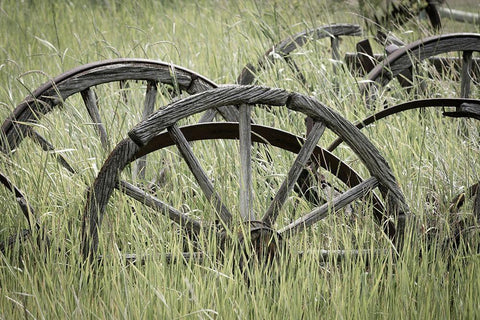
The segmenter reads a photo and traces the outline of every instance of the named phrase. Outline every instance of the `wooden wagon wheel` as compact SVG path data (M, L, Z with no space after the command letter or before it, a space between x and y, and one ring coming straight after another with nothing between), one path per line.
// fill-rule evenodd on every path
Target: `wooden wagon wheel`
M470 95L473 70L473 52L480 52L480 34L468 33L454 33L431 37L416 41L395 51L379 64L370 71L365 82L361 85L361 91L367 94L367 100L375 99L376 93L379 87L384 87L394 78L398 76L407 70L411 69L414 63L433 58L435 56L447 53L458 52L462 53L460 78L461 82L460 87L461 91L460 96L467 99ZM412 79L405 79L411 83Z
M397 236L399 241L402 237L405 225L405 217L409 210L404 198L388 165L375 148L361 132L334 111L315 100L297 93L292 93L279 89L250 86L226 86L191 96L171 104L164 109L157 112L131 130L128 138L119 143L107 159L90 189L83 217L82 238L82 252L85 258L93 258L98 248L98 232L109 200L115 188L120 189L138 201L158 210L183 227L197 234L203 229L209 230L210 223L185 214L156 198L119 179L119 173L134 159L164 146L159 140L171 139L167 144L175 144L206 197L214 206L215 216L227 227L236 222L231 211L227 208L228 203L221 199L215 190L212 181L200 164L199 158L193 153L188 141L194 138L190 134L177 126L178 121L191 115L224 105L240 105L240 120L238 124L215 124L215 126L230 126L229 132L239 139L240 176L239 180L239 218L248 223L252 236L255 231L286 238L306 228L324 217L331 208L339 209L378 187L385 200L387 211L397 218ZM277 218L290 192L293 188L305 164L315 151L320 152L316 144L327 127L347 142L369 170L371 177L354 186L331 201L317 208L291 223L282 227L277 227ZM261 142L269 137L268 143L275 144L271 139L278 134L280 141L285 138L276 131L260 131L260 127L251 124L250 117L251 108L255 105L285 106L289 109L300 112L315 119L313 127L301 147L297 146L295 152L299 153L266 211L261 213L253 211L252 205L253 197L251 149L252 141ZM228 138L227 129L217 130L213 127L218 136L212 136L204 130L199 137ZM280 142L280 148L287 149L286 143ZM337 168L329 168L336 172Z
M101 119L100 110L102 106L97 93L102 87L110 83L125 88L132 81L146 82L144 91L143 112L143 119L155 110L157 92L162 83L178 94L183 91L191 94L217 87L214 82L190 70L168 63L150 60L138 59L115 59L92 63L80 66L54 78L37 89L13 110L12 114L2 123L0 137L0 150L8 154L18 149L25 137L30 137L44 151L55 156L59 163L72 174L78 174L80 170L58 151L53 142L49 141L37 131L38 126L46 115L56 110L60 111L64 115L67 111L77 112L76 106L65 102L73 96L80 96L86 109L104 150L109 151L111 143L116 143L107 133L106 119ZM238 109L221 106L219 110L220 114L230 121L237 120ZM145 177L146 159L142 158L137 161L136 166L137 177L141 179ZM21 192L4 176L0 181L20 198ZM31 208L21 207L31 228L34 211ZM123 103L131 105L132 101L126 100L125 89L117 90ZM107 120L115 126L110 119ZM88 148L93 146L89 143Z
M267 50L257 61L255 65L248 63L241 71L237 79L237 84L245 85L254 84L256 81L256 77L259 73L275 63L279 60L285 61L302 84L306 85L306 79L298 66L290 55L294 51L313 41L317 41L326 38L330 38L332 54L332 59L337 61L341 60L339 49L339 39L343 36L359 36L363 33L360 25L350 24L332 24L317 27L312 29L305 30L290 36ZM202 118L205 122L213 120L217 110L208 110Z
M420 109L423 110L432 108L441 111L444 116L459 118L471 118L480 120L480 100L476 99L460 98L438 98L436 99L427 99L410 101L387 108L380 111L359 121L356 125L357 129L362 129L379 121L391 116L410 110ZM466 191L459 194L450 201L449 212L453 214L457 213L460 208L464 205L466 197L473 198L473 215L477 224L480 222L480 199L478 190L480 183L475 183L466 189ZM477 227L467 226L462 222L457 222L456 230L453 237L446 242L453 243L457 248L464 230L470 232ZM332 152L343 142L343 138L338 138L330 144L326 150Z

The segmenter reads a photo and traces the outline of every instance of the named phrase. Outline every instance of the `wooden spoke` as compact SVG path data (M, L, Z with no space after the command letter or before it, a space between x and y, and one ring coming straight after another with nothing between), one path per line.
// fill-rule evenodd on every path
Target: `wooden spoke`
M109 144L108 137L104 124L102 123L100 115L97 104L97 98L96 94L94 90L90 88L82 91L81 94L83 100L90 117L91 118L96 129L99 135L102 146L105 150L109 150L110 148Z
M193 230L198 233L202 229L202 224L200 221L196 220L168 205L137 187L125 181L120 181L117 187L122 192L145 205L157 211L161 212L180 225Z
M297 181L306 163L311 157L312 153L318 142L318 141L323 134L326 128L324 124L319 122L315 122L303 146L288 173L288 174L263 217L262 221L270 225L273 225L277 217L280 210Z
M252 210L253 195L252 188L252 179L251 156L251 106L246 104L240 106L239 132L240 148L240 213L242 218L246 221L251 220L255 220L255 216Z
M463 59L462 63L461 78L461 97L464 98L468 98L470 94L471 79L472 67L472 60L473 52L471 51L464 51L463 54L462 59Z
M147 87L145 95L144 105L144 109L142 115L142 120L147 119L149 115L153 113L154 109L157 92L157 81L147 81ZM145 156L138 159L135 166L136 176L141 179L145 179L145 171L147 160Z
M335 198L330 203L326 203L288 225L278 231L282 236L287 237L299 232L320 220L325 218L331 210L333 212L339 210L354 201L364 196L378 186L379 182L375 177L371 177Z
M219 217L224 223L228 223L232 218L231 214L222 202L219 195L214 190L213 184L208 178L199 161L192 151L191 147L183 134L176 124L168 128L169 133L187 164L208 200L213 202Z

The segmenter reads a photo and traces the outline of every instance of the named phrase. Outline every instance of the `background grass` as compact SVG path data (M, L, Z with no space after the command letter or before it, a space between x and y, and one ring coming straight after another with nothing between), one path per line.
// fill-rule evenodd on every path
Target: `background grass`
M31 141L24 141L13 156L2 155L1 170L26 193L52 243L49 250L39 249L34 240L18 245L0 257L0 319L28 318L176 318L298 318L307 319L330 318L476 318L480 312L476 291L480 284L478 255L467 246L452 256L442 240L451 234L453 219L472 220L470 201L456 218L448 214L448 200L478 179L478 130L475 120L467 120L468 135L459 134L459 120L442 118L439 112L429 111L422 114L412 111L390 118L364 131L388 161L404 192L417 224L409 229L404 252L397 259L390 243L371 219L368 208L355 207L364 213L354 219L346 214L330 217L297 237L290 239L278 265L268 271L257 265L247 269L250 281L246 282L231 251L221 262L216 259L218 243L206 234L202 249L209 253L202 263L191 261L169 264L164 260L165 254L193 250L192 243L184 243L177 228L156 213L119 194L112 196L101 233L100 251L106 258L101 266L94 269L81 267L79 232L86 188L91 184L107 155L102 149L79 97L66 100L65 108L51 113L37 125L39 131L55 143L56 148L80 170L73 176L58 165L53 156L42 152ZM0 118L5 119L21 100L44 82L74 67L94 61L122 57L146 58L170 62L194 70L220 84L234 83L244 65L255 60L274 44L299 31L332 23L364 23L355 1L291 1L287 4L275 1L130 1L22 2L5 0L0 3ZM336 77L340 88L335 91L333 62L328 39L310 43L292 55L308 81L305 87L282 62L258 75L257 83L312 95L354 122L373 112L365 106L358 90L357 80L342 66ZM200 194L198 186L173 148L151 156L148 177L155 177L161 168L166 168L165 187L157 191L157 196L191 214L208 218L212 208ZM141 118L144 84L133 82L128 90L121 90L115 85L98 88L102 103L101 112L113 141L118 143ZM215 177L216 188L234 213L238 205L236 184L238 147L235 143L222 141L193 144L208 173ZM272 164L259 160L255 172L255 211L262 212L283 179L294 157L277 149ZM303 116L281 109L255 112L256 122L304 135ZM11 194L1 189L2 219L0 235L3 239L27 225ZM450 97L459 95L459 83L438 75L420 97ZM406 43L432 34L425 20L416 20L391 30ZM279 225L287 223L312 207L293 193L279 220ZM352 249L363 248L371 251L364 257L322 261L319 249ZM381 93L380 103L395 104L415 98L393 83ZM364 176L368 173L348 147L342 146L335 152ZM480 32L476 26L444 20L444 32ZM374 36L367 31L362 37L342 37L341 52L354 51L356 41ZM130 252L149 257L143 266L124 262L123 253ZM164 89L157 99L157 109L172 99ZM328 131L319 144L326 147L335 137ZM473 83L473 96L479 97L478 83ZM129 95L129 104L120 99L122 91ZM378 248L386 250L387 254L378 256L373 253ZM467 7L473 12L480 10L474 3ZM123 177L132 177L128 168Z

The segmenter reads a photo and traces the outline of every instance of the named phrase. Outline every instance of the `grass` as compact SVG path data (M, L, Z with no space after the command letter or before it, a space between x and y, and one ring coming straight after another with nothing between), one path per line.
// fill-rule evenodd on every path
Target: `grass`
M64 107L50 114L35 125L79 171L72 176L59 165L51 155L40 151L33 142L25 139L13 156L1 155L0 170L26 193L51 243L49 249L39 248L33 240L18 244L0 257L0 319L35 318L150 319L229 318L353 318L420 318L476 318L480 312L476 291L480 284L479 255L473 246L478 240L476 234L453 254L443 240L452 233L454 222L448 211L448 200L477 180L478 129L474 120L468 120L468 136L459 135L459 121L445 118L435 111L409 111L363 130L389 162L418 224L409 227L403 253L397 258L390 242L371 218L370 208L356 204L354 208L363 213L354 219L347 215L332 216L299 235L288 239L279 263L268 270L256 264L240 271L235 251L227 250L223 259L215 259L219 254L216 238L201 234L200 247L208 254L202 262L190 261L168 264L164 258L168 252L181 260L180 252L194 250L191 243L184 243L177 227L152 210L116 192L110 201L100 235L100 252L105 258L100 266L84 266L80 253L81 214L85 203L85 189L91 185L108 154L103 150L79 96L67 99ZM158 59L189 68L221 84L233 83L246 63L253 62L271 46L290 35L308 28L339 22L364 24L351 2L315 1L290 1L287 5L271 1L138 1L122 3L113 0L39 3L6 0L0 4L0 98L0 118L4 119L24 97L49 79L76 66L99 60L122 57ZM258 84L310 94L352 121L357 121L373 111L366 108L358 91L357 80L346 70L340 70L338 92L334 88L329 40L310 43L292 55L309 83L303 86L285 64L279 63L259 75ZM147 177L153 178L165 167L164 187L157 190L157 197L192 215L212 219L211 205L204 198L197 183L174 149L170 148L150 156ZM230 141L209 141L192 144L205 169L215 180L215 188L233 213L239 208L237 192L238 145ZM144 84L131 82L129 89L121 90L116 83L97 88L108 133L116 144L141 118ZM264 212L294 158L289 152L274 150L272 163L259 159L254 170L255 212ZM270 111L257 108L253 116L258 123L304 135L303 116L281 109ZM2 216L0 240L27 226L12 194L0 188ZM311 209L311 205L292 193L279 219L279 225L284 225ZM428 83L427 97L459 95L459 84L439 76ZM425 21L416 21L395 29L395 34L407 42L431 34ZM321 260L320 249L359 249L367 249L366 256ZM393 104L415 98L393 83L381 95L381 100ZM335 153L364 176L369 176L366 169L348 147L342 145ZM474 26L446 21L444 32L462 31L479 32ZM146 264L129 264L122 255L132 252L146 257ZM360 38L343 37L341 52L353 51ZM470 200L459 214L461 219L472 221L472 205ZM171 98L168 92L161 88L156 107L164 106ZM334 138L333 133L327 131L320 144L326 147ZM122 175L127 179L132 177L130 166ZM386 250L386 254L374 255L378 248ZM478 99L478 86L474 85L473 94ZM123 92L128 96L128 103L121 99ZM253 153L265 153L263 147Z

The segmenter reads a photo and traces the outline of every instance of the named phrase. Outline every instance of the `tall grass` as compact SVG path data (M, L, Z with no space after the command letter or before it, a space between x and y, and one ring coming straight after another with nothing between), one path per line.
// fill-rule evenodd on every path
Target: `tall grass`
M80 253L80 230L86 190L92 183L108 154L104 152L79 96L65 101L65 106L42 119L36 126L79 171L72 175L62 168L50 154L44 153L31 141L25 139L13 156L1 155L0 169L26 193L50 242L49 249L33 240L16 245L0 258L0 319L33 318L146 318L303 318L400 318L476 318L480 312L476 291L480 284L479 261L475 245L479 237L474 233L455 253L444 239L451 235L454 222L448 212L448 200L477 180L478 129L474 120L468 120L469 136L459 134L457 120L443 118L438 111L407 112L363 130L388 161L404 192L417 223L409 227L403 252L398 257L391 243L371 218L371 208L356 205L359 216L338 215L330 217L303 233L287 240L279 262L269 269L255 264L239 271L237 254L231 248L220 254L218 240L207 234L201 235L198 244L207 255L200 261L182 259L181 252L194 252L193 243L184 240L178 228L157 213L117 192L112 196L101 231L99 251L104 258L99 265L85 267ZM348 2L320 1L292 1L287 4L274 1L89 1L36 3L5 0L0 5L0 118L4 119L26 95L51 78L78 65L99 60L121 57L149 58L170 62L192 69L221 84L233 83L244 65L255 61L272 45L296 32L330 23L363 23L356 7ZM357 80L344 68L339 70L339 91L335 90L329 40L320 40L295 51L294 58L309 84L304 86L281 60L259 76L257 82L262 85L279 87L311 95L335 109L349 120L356 121L373 111L366 108L358 91ZM147 177L154 178L165 168L162 178L166 187L156 190L157 197L190 214L212 220L212 207L174 148L159 151L149 158ZM98 88L102 115L114 144L126 136L126 132L140 120L145 84L132 82L124 91L114 84ZM231 141L208 141L192 144L208 174L215 178L216 189L231 211L238 211L237 181L238 145ZM271 164L265 154L255 162L255 212L264 212L295 157L281 150L273 150ZM284 109L264 110L257 108L254 114L255 122L304 135L304 117ZM12 194L0 188L2 216L0 235L1 240L27 226ZM288 223L311 209L311 204L292 193L279 220L280 225ZM459 85L439 76L428 82L427 95L451 96L459 94ZM408 41L426 36L430 32L424 21L415 21L395 30L396 35ZM380 101L394 104L415 98L393 83L382 94ZM348 147L342 145L335 153L365 177L368 173ZM365 255L323 259L320 249L366 249ZM446 22L446 31L480 31L471 26ZM344 37L341 44L342 53L354 50L357 38ZM124 253L136 253L145 259L145 264L132 264L124 260ZM155 106L159 108L173 99L162 87ZM471 201L459 213L460 218L472 222ZM319 143L326 147L335 136L328 131ZM173 254L177 263L167 263L166 254ZM121 174L131 180L131 167ZM254 154L265 153L265 148L258 148ZM128 95L128 103L121 99L122 94Z

